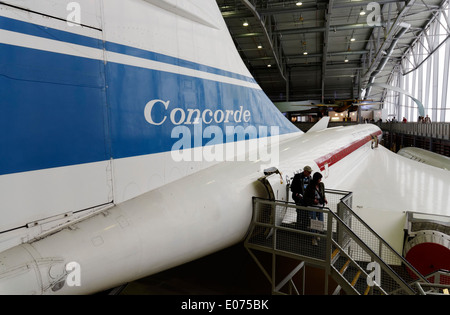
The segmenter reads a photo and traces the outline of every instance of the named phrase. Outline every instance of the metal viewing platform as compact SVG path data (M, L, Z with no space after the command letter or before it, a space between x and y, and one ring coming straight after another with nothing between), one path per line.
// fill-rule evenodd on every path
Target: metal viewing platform
M273 294L301 294L299 289L293 278L305 265L323 269L325 273L324 293L328 294L332 290L333 294L382 295L399 294L403 295L435 293L441 293L449 287L438 284L434 286L374 231L357 215L351 209L352 193L333 190L326 190L329 203L323 208L298 206L292 203L253 197L253 217L251 226L244 245L271 284ZM281 280L277 279L277 257L288 257L299 262ZM272 270L267 270L257 256L255 252L263 252L272 255ZM315 220L309 219L312 212L323 215L323 220ZM332 277L338 285L331 289L328 276ZM297 221L297 215L307 220Z

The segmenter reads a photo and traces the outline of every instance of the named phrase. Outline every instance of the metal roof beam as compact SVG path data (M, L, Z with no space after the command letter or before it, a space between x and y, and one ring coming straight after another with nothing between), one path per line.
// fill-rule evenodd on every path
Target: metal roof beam
M322 94L322 102L324 102L325 88L325 80L327 61L328 42L330 26L331 17L334 1L335 0L330 0L327 7L325 14L324 21L325 19L325 28L323 45L322 60L321 82Z
M350 61L346 63L344 62L337 63L335 62L331 63L330 61L327 65L329 71L340 69L342 70L343 69L347 70L352 69L362 69L362 68L359 61ZM322 64L322 62L312 62L310 63L294 63L289 65L289 68L300 67L308 68L312 67L317 68L321 68Z
M265 34L261 32L253 32L251 33L235 34L233 34L233 38L240 38L257 37L264 36Z
M290 13L304 12L311 11L324 10L326 7L326 3L319 3L315 4L304 4L301 6L282 7L282 8L275 7L271 7L263 9L258 9L258 12L262 15L271 15L287 13L292 14Z
M405 31L402 25L405 16L408 12L413 6L416 0L411 0L406 2L402 8L399 8L399 13L396 18L394 22L390 28L383 42L377 49L376 54L373 59L369 57L369 63L371 59L372 61L367 70L364 76L367 80L366 85L373 82L377 74L383 67L387 59L385 54L389 44L391 49L391 54L395 48L391 43L396 35L399 35L396 30L400 29L399 34L400 32L404 33ZM369 97L369 93L366 93L365 97ZM372 36L376 36L373 32Z
M308 33L321 32L325 32L327 29L326 25L322 27L315 27L301 28L289 29L274 31L278 34L284 35L297 34ZM366 23L359 23L355 24L333 25L328 26L333 31L351 30L356 29L375 28L384 26L383 24L379 26L375 25L370 25Z
M333 9L346 8L358 6L361 7L367 7L368 4L374 2L373 0L368 0L370 1L356 1L339 3L335 5L334 5ZM405 2L405 0L377 0L376 2L380 5L391 3Z
M369 53L369 51L367 50L361 50L355 51L349 50L351 51L346 50L346 51L327 52L328 56L337 56L356 55L361 55ZM316 57L322 57L324 53L313 53L315 54L302 55L304 54L286 55L285 54L285 58L290 59L296 59L300 58L302 59Z
M319 2L316 4L304 4L301 6L276 7L269 7L257 10L262 15L270 15L290 13L297 13L302 12L322 10L326 10L329 5L326 1L324 2ZM366 7L370 3L374 1L372 0L371 1L347 2L334 4L330 9L348 8L358 6L362 6ZM404 2L404 0L379 0L375 2L380 4L391 3Z
M261 27L266 38L269 43L271 51L272 51L274 58L280 74L284 81L287 81L285 74L285 69L282 63L281 49L277 49L277 43L273 41L277 39L276 35L271 37L271 35L266 27L265 21L262 20L254 5L248 0L240 0L252 13L259 22L260 26ZM271 17L265 17L270 18Z

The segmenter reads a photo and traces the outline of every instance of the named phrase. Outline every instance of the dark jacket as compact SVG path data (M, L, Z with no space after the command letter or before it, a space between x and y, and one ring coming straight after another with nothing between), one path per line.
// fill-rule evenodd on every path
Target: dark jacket
M308 206L312 206L320 204L324 204L326 199L325 194L325 188L324 183L320 182L317 190L318 190L320 197L321 195L321 200L316 200L315 194L316 186L314 182L311 182L307 187L305 191L304 197L305 205Z
M290 187L292 192L292 197L293 199L297 204L302 202L302 196L304 195L305 185L306 185L312 180L310 176L305 176L305 172L300 172L302 173L295 174Z

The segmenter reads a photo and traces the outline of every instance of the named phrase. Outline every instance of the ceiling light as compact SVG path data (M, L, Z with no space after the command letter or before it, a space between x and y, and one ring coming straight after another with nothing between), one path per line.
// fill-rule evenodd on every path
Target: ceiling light
M359 14L362 16L366 14L366 13L362 7L361 10Z
M297 6L301 6L303 4L301 3L303 2L300 1L296 2L296 4Z
M271 64L269 64L266 66L270 68L271 66Z
M347 64L348 60L346 56L344 62L346 62Z
M244 25L245 27L249 25L250 24L246 21L244 21L243 23L243 27Z
M260 49L262 49L262 44L258 44L257 48Z
M303 55L307 55L308 53L309 52L305 51L304 50Z
M354 42L356 39L352 37L350 40L352 42Z

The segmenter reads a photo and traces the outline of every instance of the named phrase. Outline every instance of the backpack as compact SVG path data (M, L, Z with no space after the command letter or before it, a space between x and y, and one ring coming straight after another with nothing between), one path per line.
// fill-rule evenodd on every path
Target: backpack
M302 191L302 187L301 175L299 174L295 174L291 183L290 188L291 192L295 193L296 192L300 192Z

